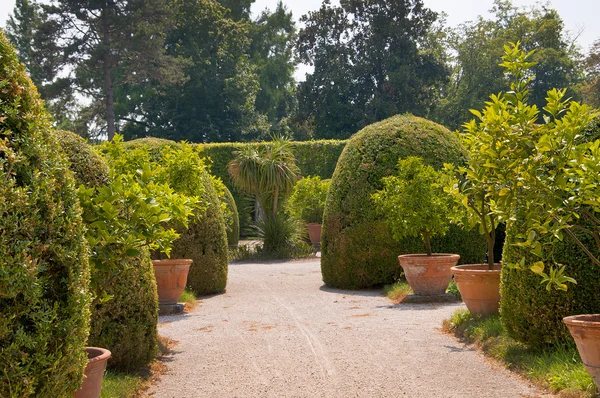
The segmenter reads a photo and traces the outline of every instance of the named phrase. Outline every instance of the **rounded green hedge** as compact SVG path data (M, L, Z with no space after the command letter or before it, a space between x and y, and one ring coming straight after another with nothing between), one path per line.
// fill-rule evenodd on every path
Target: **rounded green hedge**
M126 257L119 262L106 267L110 271L92 270L98 274L92 276L102 282L95 294L91 309L91 324L88 345L108 348L112 354L108 366L113 369L128 371L136 370L150 363L156 356L158 345L157 323L158 319L158 303L155 277L149 254L147 250L137 257ZM110 181L108 165L81 137L73 133L61 131L59 135L60 143L70 160L70 168L74 173L78 184L82 184L88 188L96 188L107 185ZM111 296L109 300L102 300L105 295Z
M392 283L402 275L397 256L401 254L424 252L425 248L421 240L417 238L404 239L400 242L394 240L383 219L377 215L370 195L382 187L381 178L394 173L398 159L413 156L421 157L425 163L439 169L445 163L464 163L465 154L461 144L446 128L427 120L410 115L398 115L366 127L351 137L341 155L332 179L325 207L323 224L321 269L324 283L332 287L356 289ZM486 247L483 236L474 231L466 232L452 225L446 237L432 241L432 249L437 252L456 253L461 255L461 263L480 263L485 261Z
M201 199L209 203L206 212L199 222L191 220L188 228L177 230L181 235L173 244L170 258L189 258L193 260L188 276L188 287L197 295L205 295L225 292L228 268L228 256L226 227L218 196L210 176L207 171L202 177L202 183L204 187L204 195ZM128 146L141 146L149 149L157 161L160 162L160 152L164 146L174 146L179 145L172 141L153 138L146 138L126 142Z
M553 290L547 291L539 276L528 270L520 270L504 267L502 271L501 296L501 319L508 332L512 337L533 347L541 347L564 343L573 344L573 340L561 319L566 316L590 313L600 313L600 296L597 291L600 284L600 274L598 267L566 236L562 242L557 242L554 246L555 262L566 265L566 274L576 279L577 285L569 284L567 292ZM528 265L540 259L532 254L513 244L515 235L519 233L522 216L518 216L516 222L507 226L503 258L503 263L516 263L524 257ZM591 141L600 139L600 117L594 120L582 134L581 141ZM594 247L595 243L588 235L577 234L579 239L586 243L587 247Z
M220 196L220 200L224 202L228 210L228 216L226 217L227 225L227 239L229 247L237 247L239 242L240 232L240 223L238 210L233 196L230 190L223 184L224 194Z
M0 397L70 397L80 387L87 358L84 348L88 334L90 295L88 291L89 277L88 253L84 236L85 232L73 177L38 93L13 49L0 30Z

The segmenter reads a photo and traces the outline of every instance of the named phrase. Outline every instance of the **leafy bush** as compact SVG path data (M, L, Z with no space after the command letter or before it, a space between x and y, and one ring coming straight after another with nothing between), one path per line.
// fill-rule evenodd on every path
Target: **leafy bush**
M292 192L286 204L286 210L289 215L306 223L322 223L323 213L330 183L330 180L323 180L318 176L313 177L309 176L301 179L295 184Z
M262 253L265 257L282 258L291 258L305 256L311 252L311 248L304 240L305 225L298 220L290 217L283 213L280 213L275 216L268 214L262 219L256 222L256 229L258 237L263 240Z
M321 268L324 281L328 286L346 288L363 288L378 285L391 284L402 275L397 260L398 255L422 251L422 242L417 238L406 238L399 242L395 241L383 218L376 212L370 196L383 187L381 179L394 173L398 159L413 156L421 157L425 163L439 170L444 163L460 164L465 162L464 150L456 138L445 128L427 120L409 115L399 115L366 127L350 139L339 160L333 176L325 207L322 240L322 253ZM485 260L485 243L477 231L467 232L451 225L445 237L433 242L432 250L436 252L461 254L461 263L479 263Z
M127 246L112 240L107 247L102 247L103 241L98 241L97 232L92 225L88 225L88 235L95 244L92 248L93 262L97 261L103 264L92 268L92 280L102 282L93 284L94 299L92 304L91 325L88 345L107 348L113 353L108 367L124 371L136 370L152 361L156 353L158 342L157 328L158 306L154 273L147 248L141 248L138 256L127 256ZM69 157L71 170L75 173L76 181L88 188L110 187L109 169L105 162L82 138L71 132L59 132L60 145ZM94 200L83 200L84 212L89 215L96 213L96 209L86 207L98 205ZM99 221L97 217L93 217L88 224ZM127 232L123 230L118 230L121 236Z
M229 247L234 247L238 245L240 233L240 226L238 210L234 199L229 189L225 185L220 178L212 176L211 175L213 183L221 204L221 207L227 230L227 239Z
M68 169L68 162L62 153L48 115L34 85L28 77L14 50L0 30L0 397L70 397L80 387L87 358L84 349L88 333L90 296L88 292L89 266L80 207L77 198L72 174Z

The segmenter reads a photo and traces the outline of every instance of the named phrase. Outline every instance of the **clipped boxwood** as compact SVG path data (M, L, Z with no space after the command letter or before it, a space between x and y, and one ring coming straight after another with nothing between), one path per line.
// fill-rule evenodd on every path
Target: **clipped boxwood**
M501 307L502 321L508 332L512 337L533 347L541 347L564 343L573 344L573 340L562 320L564 316L600 313L600 296L597 291L600 284L600 273L598 269L574 242L566 236L563 241L554 244L554 261L566 265L566 274L577 281L577 285L569 284L568 291L546 290L545 285L541 285L539 276L528 270L520 270L503 267L501 279ZM517 263L524 257L528 265L540 259L527 251L514 245L514 238L521 230L520 223L523 218L518 216L516 222L507 226L503 258L504 264ZM582 134L581 141L592 141L600 139L600 117L595 119ZM579 239L589 247L596 245L587 234L576 233Z
M398 115L366 127L351 137L340 157L332 179L325 207L323 224L321 269L324 282L331 287L356 289L391 283L402 275L397 258L399 254L422 253L426 250L420 238L408 238L399 242L394 240L384 221L377 213L371 199L372 194L383 187L381 179L394 173L398 159L413 156L421 157L425 163L439 169L445 163L461 163L465 161L465 154L461 144L446 128L427 120L410 115ZM432 241L433 252L456 253L461 255L461 263L484 263L486 246L484 239L476 230L466 232L452 225L446 236Z
M95 269L92 277L103 282L97 289L91 309L91 325L88 345L106 348L112 353L108 366L113 369L128 371L136 370L150 363L155 357L158 346L157 324L158 320L158 303L155 278L149 252L145 249L139 257L126 257L117 263L105 266L106 271ZM109 169L106 163L82 138L71 132L59 132L60 143L70 160L70 168L74 172L77 183L90 188L97 188L109 184ZM105 295L110 296L108 300L103 299Z
M188 276L188 287L197 295L206 295L224 292L227 280L228 263L227 240L226 227L219 200L210 175L206 171L201 177L204 195L201 199L208 203L208 208L199 222L191 220L187 229L182 228L178 229L180 236L173 244L170 258L189 258L193 260ZM149 149L159 163L161 150L165 146L174 146L179 145L171 141L148 138L126 142L129 147L141 146Z
M236 204L233 196L230 190L221 182L223 191L219 198L221 202L225 204L227 212L226 212L225 216L227 232L227 239L229 247L237 247L239 241L240 231L240 227L239 216Z
M88 291L89 277L89 265L80 206L77 199L75 183L66 158L60 148L49 117L35 87L27 75L14 50L0 31L0 397L70 397L80 387L87 358L84 349L88 333L90 295Z

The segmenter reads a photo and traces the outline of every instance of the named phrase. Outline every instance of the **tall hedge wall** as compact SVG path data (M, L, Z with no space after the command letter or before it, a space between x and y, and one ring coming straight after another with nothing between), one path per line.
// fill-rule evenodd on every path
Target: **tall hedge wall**
M174 242L170 258L189 258L193 260L188 276L188 286L196 295L204 295L224 292L227 283L228 260L226 228L218 197L209 174L205 173L203 177L203 183L205 190L205 195L202 199L209 203L208 209L199 222L191 221L188 229L181 229L177 231L182 235ZM130 141L126 144L130 146L142 146L150 149L155 156L160 163L160 149L166 145L177 145L175 142L153 138L146 138Z
M88 333L90 296L88 291L89 277L88 254L74 180L38 93L13 49L0 30L0 397L71 397L80 387L87 358L84 349Z
M112 354L109 364L110 368L125 371L136 370L150 363L155 357L158 346L157 324L158 320L158 303L155 277L148 250L137 257L127 257L120 262L107 267L110 271L93 270L95 279L103 281L95 292L95 298L92 304L91 325L88 345L108 348ZM82 184L89 188L101 187L109 183L109 169L106 163L82 138L71 132L59 132L60 143L69 158L71 169L74 173L78 184ZM102 300L105 294L113 297L107 301Z
M363 288L394 282L402 273L396 257L401 254L425 252L421 239L406 239L400 242L394 240L383 219L377 215L371 200L371 194L382 188L381 177L393 174L399 157L416 156L423 158L424 162L440 169L444 162L461 163L465 161L464 149L455 137L445 128L430 121L410 115L398 115L366 127L351 137L341 155L332 178L324 213L321 267L324 282L329 286L343 288ZM445 237L431 242L435 252L457 253L461 255L461 263L479 263L485 260L485 239L475 231L465 232L453 226Z
M528 270L517 270L504 267L502 273L501 296L501 307L502 321L511 336L531 346L538 347L566 342L573 345L573 341L566 327L562 322L562 318L566 316L589 313L600 313L600 296L597 291L600 284L600 271L567 236L564 241L554 244L555 261L566 266L567 274L577 280L577 285L570 284L567 292L552 290L548 292L540 282L540 277ZM514 245L515 235L519 233L521 216L515 222L507 227L503 258L504 263L518 262L524 256L529 264L539 259L535 256ZM600 117L594 120L581 136L581 141L591 141L600 139ZM594 247L594 243L588 235L579 235L580 239L587 243L587 247Z

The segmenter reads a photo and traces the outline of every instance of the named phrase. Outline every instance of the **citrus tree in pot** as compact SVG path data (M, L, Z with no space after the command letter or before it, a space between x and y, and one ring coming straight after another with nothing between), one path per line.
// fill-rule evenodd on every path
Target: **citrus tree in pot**
M384 188L372 195L375 204L379 213L386 218L386 222L396 240L411 236L423 238L427 254L405 254L398 257L408 283L417 295L429 296L444 294L452 276L451 267L457 264L460 257L458 254L446 254L432 253L431 238L444 235L449 228L449 221L453 214L452 198L445 193L440 183L441 175L433 167L423 164L421 158L415 157L409 157L405 159L399 159L397 165L397 175L382 178Z
M322 221L325 204L330 183L330 180L323 180L318 176L308 176L301 179L295 184L292 192L286 204L286 212L293 217L301 220L306 224L310 240L313 246L319 246L320 244Z

